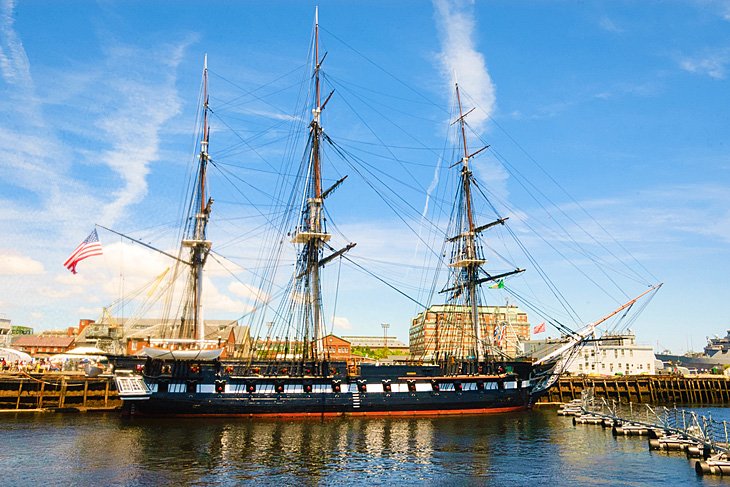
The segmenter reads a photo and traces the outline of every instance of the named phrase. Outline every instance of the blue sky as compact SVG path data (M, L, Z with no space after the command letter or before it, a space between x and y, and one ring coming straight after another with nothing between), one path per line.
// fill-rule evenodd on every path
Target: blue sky
M627 295L637 295L655 277L666 284L633 326L641 341L677 352L701 347L706 335L723 334L729 324L730 171L729 138L730 1L678 2L319 2L327 88L337 90L326 111L325 131L343 146L381 171L380 177L414 209L408 220L425 241L436 243L435 234L417 218L429 186L447 182L449 169L438 163L450 119L453 73L465 92L476 149L482 139L492 147L475 161L475 173L583 320L592 320L609 311ZM210 274L208 317L237 318L248 310L257 291L266 213L275 183L271 170L283 167L291 131L302 123L295 115L298 85L305 75L315 2L58 2L2 2L0 9L0 142L5 149L0 194L2 205L0 312L14 323L43 328L63 328L100 315L100 309L158 274L168 265L164 259L100 230L105 256L81 263L75 276L60 265L97 222L171 250L193 152L196 108L203 54L209 55L213 111L211 154L232 172L210 176L216 203L211 233L221 253L231 257L235 279L214 264ZM338 243L359 242L352 255L421 300L432 276L418 267L427 257L418 239L358 175L330 152L325 155L325 180L351 176L328 203L332 222L343 235ZM334 314L334 332L342 334L381 334L380 322L392 323L390 331L404 340L416 305L344 264L339 281L337 265L325 270L326 313ZM620 270L604 272L578 254L555 256L550 246L579 241ZM544 297L532 281L529 262L510 254L528 273L508 284ZM638 270L642 278L621 280L636 258L648 271ZM438 210L446 189L436 189L428 211ZM549 226L564 217L570 240ZM522 187L514 167L535 186ZM242 182L236 190L224 175ZM538 201L553 208L548 218ZM500 304L505 296L496 293L489 298Z

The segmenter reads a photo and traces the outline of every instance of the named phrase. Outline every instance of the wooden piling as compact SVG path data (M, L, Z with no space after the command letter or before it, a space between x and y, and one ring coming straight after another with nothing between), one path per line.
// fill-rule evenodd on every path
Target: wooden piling
M553 401L566 402L580 397L583 389L592 387L596 397L623 403L632 402L638 404L672 405L677 404L710 404L717 405L730 403L730 379L723 376L709 377L643 376L625 376L603 377L597 379L586 377L565 376L560 378L542 401Z
M50 407L54 409L59 408L85 410L100 408L115 408L121 406L121 401L118 396L112 377L88 378L82 375L62 374L55 373L37 374L0 373L0 411L39 410Z
M40 408L39 409L43 407L44 394L45 390L45 381L41 381L40 383L40 387L38 397L37 408Z
M23 380L19 381L19 384L17 396L16 407L15 409L20 409L21 396L23 387Z

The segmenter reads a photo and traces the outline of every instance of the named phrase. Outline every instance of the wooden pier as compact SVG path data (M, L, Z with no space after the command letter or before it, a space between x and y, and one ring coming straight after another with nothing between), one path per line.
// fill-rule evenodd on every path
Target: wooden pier
M722 376L683 377L659 375L652 376L577 377L561 377L557 382L539 402L567 402L581 397L581 391L592 387L596 397L625 403L646 404L730 404L730 380Z
M107 410L119 408L121 404L114 381L112 377L101 377L91 378L80 375L70 375L54 373L48 374L0 374L0 411L28 411L32 410L69 411Z

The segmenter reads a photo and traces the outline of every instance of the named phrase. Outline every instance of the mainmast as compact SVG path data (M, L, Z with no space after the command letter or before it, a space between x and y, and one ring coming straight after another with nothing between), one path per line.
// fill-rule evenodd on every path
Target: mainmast
M206 239L206 231L213 200L207 196L207 189L206 180L209 157L208 149L209 143L209 130L208 115L209 111L207 53L204 58L203 79L203 115L202 138L200 147L198 173L197 178L196 197L193 206L196 212L192 238L183 240L183 245L191 249L191 264L193 295L193 319L195 334L200 349L204 348L205 335L202 296L203 290L203 272L206 259L212 243Z
M309 158L309 163L311 168L307 194L306 208L292 242L303 245L299 254L302 266L300 278L305 279L308 309L305 315L305 320L311 319L311 323L305 324L303 359L323 358L323 332L321 287L319 270L321 263L322 244L330 240L332 236L327 233L324 225L320 146L322 131L320 118L323 107L321 100L320 75L321 61L319 57L318 8L315 13L314 52L314 69L315 97L310 126L311 148ZM310 338L315 345L311 358L308 343ZM311 330L312 336L308 336Z

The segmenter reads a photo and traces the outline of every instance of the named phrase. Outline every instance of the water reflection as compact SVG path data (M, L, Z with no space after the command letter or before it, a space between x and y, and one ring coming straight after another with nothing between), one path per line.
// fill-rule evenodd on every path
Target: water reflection
M611 437L610 430L587 426L573 426L569 418L556 417L554 410L538 410L530 412L489 416L418 418L351 418L286 421L280 420L122 419L114 415L21 415L0 417L0 444L11 445L13 454L0 464L0 474L7 485L45 484L88 485L235 485L254 483L264 485L363 485L394 483L401 485L439 484L494 485L522 485L540 483L555 485L657 485L668 477L680 485L712 485L720 479L697 479L687 459L649 452L644 439Z

